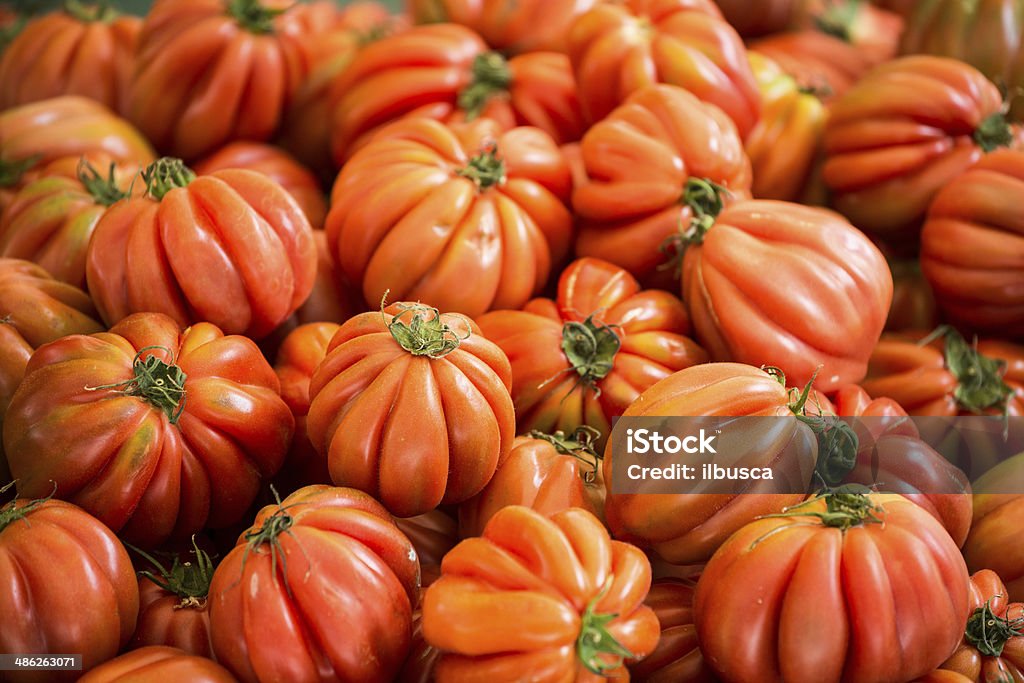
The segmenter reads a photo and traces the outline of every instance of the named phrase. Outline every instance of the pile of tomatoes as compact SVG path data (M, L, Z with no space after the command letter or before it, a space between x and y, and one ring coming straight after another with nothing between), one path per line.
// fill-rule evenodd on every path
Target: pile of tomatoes
M28 17L0 8L0 487L0 655L80 655L77 672L7 666L0 681L550 682L630 680L688 683L947 683L1024 681L1024 486L985 486L1022 481L1024 392L1024 130L1016 123L1024 74L1024 3L1011 1L711 0L409 0L400 16L373 2L266 0L156 0L145 17L121 15L109 2L67 0L60 10ZM611 430L618 416L750 416L783 417L816 463L817 493L623 494L612 481ZM906 416L1000 416L1021 452L976 480L934 451ZM838 485L881 451L892 466L874 487ZM834 428L844 430L845 461L828 460ZM847 417L883 417L874 433L857 432Z

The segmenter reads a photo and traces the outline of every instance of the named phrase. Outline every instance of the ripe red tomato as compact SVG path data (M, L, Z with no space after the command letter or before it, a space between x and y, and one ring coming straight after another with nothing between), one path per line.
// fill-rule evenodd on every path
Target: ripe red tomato
M191 683L235 683L236 679L223 667L210 659L191 655L174 647L150 646L132 651L110 660L79 679L79 683L178 683L185 680Z
M195 164L194 169L198 175L207 175L223 169L236 168L246 169L262 173L280 185L296 200L314 229L322 228L327 209L325 196L316 177L286 152L271 145L252 142L235 142L227 145Z
M491 518L481 537L464 540L444 557L441 577L426 590L423 602L423 632L427 643L443 651L433 670L438 682L511 680L592 682L625 675L623 659L644 657L657 645L659 630L654 612L643 603L651 584L650 565L643 553L631 545L612 540L594 515L579 509L567 509L549 517L524 506L508 506Z
M708 563L698 583L694 603L697 632L706 662L727 681L833 682L846 681L907 681L930 672L945 660L959 643L968 614L969 577L960 552L941 525L919 506L897 495L846 493L816 498L779 515L750 522L725 542Z
M777 512L804 499L803 493L686 493L655 495L643 493L616 493L613 477L613 450L610 442L603 461L605 480L609 488L605 510L608 525L615 537L649 547L662 559L677 565L695 564L706 561L731 534L759 516ZM733 363L707 363L694 366L673 374L646 390L623 414L628 417L663 416L791 416L795 405L783 381L756 367ZM818 453L813 433L793 420L769 440L759 436L755 452L749 455L749 466L756 467L774 462L782 455L798 454L796 461L801 463Z
M601 434L596 446L602 450L612 422L647 388L675 371L709 360L705 351L689 338L692 329L683 303L671 294L658 290L642 290L639 283L626 271L610 263L594 258L580 258L569 265L559 278L557 299L533 299L520 311L493 311L477 319L485 336L499 346L511 360L513 380L512 395L516 410L518 433L525 433L531 430L571 432L581 425L589 425Z
M151 646L166 646L178 648L189 655L213 658L208 605L208 595L214 569L211 557L192 540L192 550L187 552L185 561L175 555L170 566L154 557L136 549L152 567L139 572L140 612L135 632L129 644L129 650Z
M602 517L605 491L599 465L600 458L595 450L593 441L599 434L595 429L583 426L570 435L558 431L552 435L532 430L528 436L520 436L515 439L509 454L492 479L482 491L459 506L459 533L465 538L481 535L488 521L503 508L512 505L523 505L549 516L557 512L571 508L579 508Z
M683 264L682 298L687 301L698 338L716 360L776 366L798 387L814 379L815 387L827 393L840 385L863 380L871 354L881 334L891 304L892 282L889 268L881 252L861 233L840 216L828 210L781 202L755 200L727 205L710 225L693 222Z
M930 206L921 237L921 268L935 294L936 300L951 321L961 327L982 334L1024 341L1024 232L1024 209L1006 199L1024 193L1024 151L1003 149L987 154L971 168L941 189Z
M153 547L170 538L185 539L204 528L225 527L238 521L253 501L261 482L278 471L291 438L295 420L281 398L278 379L251 339L225 335L212 324L199 323L184 330L163 314L145 313L128 317L106 333L67 336L37 349L30 359L4 420L4 445L21 497L46 495L56 489L58 496L80 505L134 544Z
M0 426L11 399L23 377L27 363L34 350L43 345L70 334L88 334L104 331L91 301L86 293L74 286L54 280L44 269L35 264L15 259L0 258L0 318L5 322L0 325ZM11 479L6 457L0 446L0 486L7 484Z
M262 174L246 170L228 169L198 178L178 161L163 158L145 171L146 196L116 203L101 218L88 245L86 275L89 289L104 320L112 324L134 312L160 312L169 315L183 326L200 321L213 323L227 332L258 338L267 335L297 309L310 294L315 276L316 253L309 222L294 199L279 185Z
M1024 601L1024 552L1016 541L1024 516L1024 491L1021 474L1024 470L1024 454L1019 454L997 464L974 481L974 497L973 524L963 549L964 556L970 569L975 572L985 569L993 570L1005 584L1009 600L1015 602Z
M970 613L962 643L948 660L943 664L941 668L962 674L973 683L1003 683L1007 681L1024 680L1024 632L1020 629L1024 623L1024 604L1017 602L1011 603L1005 587L997 574L990 570L982 570L971 576L970 595Z
M497 346L483 337L474 322L456 314L444 314L420 304L399 303L382 312L359 314L342 325L329 344L327 357L317 368L309 387L311 402L307 423L309 437L317 451L326 457L332 481L371 493L395 516L410 517L430 511L440 504L458 504L482 490L507 455L514 436L514 413L510 395L511 371L507 358Z
M629 666L631 679L648 683L717 683L717 679L705 662L699 647L693 613L693 599L695 584L689 581L668 578L654 581L644 603L653 610L660 624L661 634L657 647L645 659Z
M760 97L741 39L725 21L712 0L626 0L620 3L599 3L576 19L569 34L569 53L577 79L583 111L589 121L595 122L605 117L637 90L658 83L666 83L684 88L701 100L720 108L735 124L741 138L745 138L757 122L760 112Z
M243 681L320 681L355 680L384 683L393 679L410 648L412 611L418 601L419 567L416 552L379 503L357 490L311 485L258 512L252 527L240 536L237 544L216 569L210 591L212 637L217 659Z
M535 128L520 127L504 132L488 118L452 127L425 118L409 118L389 126L345 165L335 182L326 227L330 249L348 280L361 286L367 302L379 302L388 290L395 299L421 301L442 309L475 316L492 309L521 307L545 285L552 267L560 263L568 250L573 220L566 206L570 198L571 180L568 164L550 137Z
M119 14L111 5L70 2L64 4L63 10L51 12L29 21L4 49L0 61L0 110L64 95L78 95L95 100L115 111L124 112L142 20L138 17Z
M835 207L861 229L900 247L915 244L928 206L938 190L981 158L984 153L1012 143L1015 133L1007 123L999 90L972 66L948 58L917 56L893 60L875 68L833 104L824 139L827 158L823 170Z
M0 651L18 654L80 654L84 672L116 655L127 642L135 627L139 606L139 594L131 562L124 548L111 531L99 521L76 506L54 499L28 501L21 498L0 508L0 620L5 625L0 631ZM7 672L3 676L14 683L43 680L33 671ZM70 671L60 672L49 671L44 674L47 681L73 681L81 672Z
M602 121L594 125L583 138L581 149L586 181L575 188L572 200L580 227L575 249L580 256L593 256L621 266L645 283L655 282L669 290L674 279L670 260L674 238L690 221L710 210L710 188L725 187L724 199L749 198L751 175L750 164L734 126L717 108L704 104L683 89L660 84L639 90Z

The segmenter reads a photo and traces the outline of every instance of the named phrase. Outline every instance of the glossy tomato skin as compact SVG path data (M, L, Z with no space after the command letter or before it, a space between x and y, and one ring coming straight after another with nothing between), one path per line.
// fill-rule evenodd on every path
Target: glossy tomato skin
M176 595L165 590L147 578L139 577L140 609L139 620L130 645L132 649L150 646L166 646L180 649L185 653L201 657L212 658L209 613L205 599L194 604L183 604L182 599Z
M0 160L8 162L38 157L37 163L41 164L65 157L75 157L98 152L105 153L115 160L145 165L156 159L152 147L139 131L98 102L79 96L67 95L8 109L0 114Z
M423 118L410 118L391 125L347 163L334 184L326 228L330 249L348 280L361 286L366 300L377 304L388 291L391 299L420 301L443 310L475 316L492 309L518 308L539 292L569 249L573 220L567 207L572 184L568 164L551 138L535 128L519 127L502 133L498 124L487 119L451 126ZM489 170L477 181L466 170L474 159Z
M978 650L983 645L977 641L972 642L966 637L949 659L942 665L942 669L960 673L973 683L997 683L1024 680L1024 637L1018 635L1004 638L993 633L994 640L992 644L1001 648L1000 656L992 656ZM974 637L978 635L978 621L982 619L996 619L1006 623L1017 624L1024 614L1024 604L1010 601L1006 588L997 574L990 570L981 570L971 575L970 598L971 617L968 622L968 630Z
M259 512L253 525L217 568L210 591L213 644L217 659L243 681L390 681L399 668L410 647L412 611L417 602L419 564L413 547L376 500L356 490L312 485ZM245 538L286 518L291 521L276 536L264 534L263 543ZM269 543L276 543L273 555Z
M926 674L942 663L956 647L969 612L967 570L958 550L941 525L917 505L897 495L873 494L866 497L884 523L867 521L844 530L823 525L816 517L792 516L799 512L824 512L827 504L819 498L783 516L751 522L731 537L712 557L698 583L694 604L697 631L706 661L726 681L789 681L851 682L905 681Z
M124 654L107 662L93 670L80 679L80 683L174 683L187 680L191 683L235 683L236 679L223 667L210 659L189 654L177 648L162 646L148 646Z
M395 523L411 542L416 550L421 565L421 587L425 588L438 578L443 557L460 541L458 520L440 509L436 509L414 517L394 519ZM419 624L420 613L418 609L414 616L414 641L422 642Z
M520 311L493 311L477 319L485 336L501 347L512 363L513 386L512 394L516 409L518 433L525 434L531 430L571 432L583 424L599 431L598 447L602 449L613 419L622 414L644 389L676 371L709 360L705 351L690 338L691 328L684 304L671 294L658 290L644 290L629 272L604 260L584 257L571 263L560 275L556 299L534 299ZM591 376L585 366L593 359L567 355L564 340L588 320L598 334L617 343L617 349L609 359L614 365L601 377Z
M445 556L441 577L426 590L423 603L423 631L427 643L443 651L434 669L437 682L498 680L565 681L594 682L626 673L608 658L597 658L609 666L603 677L586 669L577 655L576 643L587 623L586 611L613 616L605 628L636 657L643 657L656 646L659 626L652 610L642 604L651 583L650 564L637 548L611 539L596 517L580 509L568 509L548 517L523 506L508 506L492 517L480 538L466 539Z
M760 111L760 97L741 40L711 0L629 0L622 3L600 3L576 19L569 34L569 53L576 75L585 116L591 123L602 119L637 90L656 83L667 83L685 88L703 101L718 107L734 122L741 137L746 137L757 121Z
M603 470L609 490L605 510L608 526L615 537L648 547L660 558L677 565L692 565L706 561L727 538L745 524L761 515L774 513L805 498L801 493L724 493L655 495L640 493L616 493L613 475L614 452L610 442L604 453ZM734 363L705 363L674 373L643 392L623 415L627 417L673 416L791 416L789 392L778 379L755 367ZM818 452L810 432L796 426L795 422L764 447L758 461L768 463L781 454Z
M394 304L385 312L359 314L343 324L329 344L327 355L314 374L310 386L311 403L307 423L309 437L317 451L326 457L332 482L369 492L395 516L410 517L430 511L440 504L459 503L482 490L507 455L514 437L514 414L510 395L511 369L503 352L479 333L479 329L470 319L411 304ZM411 354L399 341L401 326L431 323L448 326L447 339L459 339L457 346L436 357Z
M822 99L829 102L845 93L875 65L868 55L846 41L816 30L803 30L776 34L751 42L750 49L775 61L803 87L812 88L821 93Z
M974 166L942 188L930 205L922 233L921 268L947 317L961 328L981 334L1024 341L1024 291L1021 286L1024 276L1024 215L1017 204L1007 203L1007 197L1019 195L1024 189L1024 151L1002 149L987 154Z
M0 110L64 95L84 96L99 102L115 111L125 112L128 86L134 62L134 55L142 22L138 17L119 14L111 8L79 6L49 13L30 21L6 47L0 62Z
M196 173L202 175L229 168L239 168L252 170L264 174L279 184L296 200L314 229L322 228L326 212L326 200L316 176L286 152L274 146L261 143L240 141L230 143L195 164Z
M580 149L586 179L574 189L572 201L580 226L575 248L578 255L599 258L623 267L640 280L670 290L674 277L662 245L693 218L693 208L679 203L687 182L696 179L711 181L729 191L726 200L750 197L751 166L734 125L717 109L700 102L693 95L672 85L643 87L585 134Z
M512 2L508 0L443 0L437 3L426 0L406 0L407 9L415 23L431 23L450 22L468 26L480 34L487 44L504 53L513 55L542 51L565 52L567 34L573 20L595 4L595 0L532 0Z
M14 393L23 378L26 366L34 350L61 337L73 334L90 334L104 330L88 294L74 286L57 281L38 265L17 259L0 258L0 316L5 322L0 328L0 419L1 423ZM0 487L11 480L6 458L0 447Z
M21 496L48 495L56 482L58 495L85 508L132 543L151 548L170 538L185 539L206 527L217 528L236 523L255 497L261 481L278 471L294 430L294 418L281 397L278 379L251 339L225 335L213 325L201 322L183 331L173 320L161 314L135 314L104 333L68 336L42 347L33 354L5 419L5 445ZM135 356L171 361L185 374L183 402L161 404L128 392L125 382L136 377ZM170 373L163 386L174 385Z
M295 42L302 38L288 26L286 14L270 20L269 27L247 26L244 18L233 14L232 6L216 0L158 0L147 15L141 31L127 114L161 152L192 161L235 139L267 140L278 128L284 111L306 70ZM251 3L268 10L275 5L268 0Z
M111 325L131 313L155 311L167 314L183 325L201 321L214 323L228 333L260 338L270 333L304 302L311 292L316 273L316 252L312 229L298 204L281 186L258 172L229 168L196 178L183 187L174 187L158 201L149 195L120 202L109 209L96 225L86 256L86 276L90 291L103 318Z
M0 593L0 615L5 626L0 632L0 649L10 653L81 654L85 672L111 658L126 644L135 627L139 606L139 594L130 559L121 543L105 525L78 507L59 500L51 499L35 503L19 499L0 510ZM73 681L81 672L21 671L5 673L5 679L16 683L31 681Z
M643 660L629 666L631 680L647 683L716 683L717 679L704 661L698 644L693 612L693 600L695 584L691 581L670 578L654 580L644 604L651 608L657 617L661 628L661 634L657 647Z
M997 88L973 67L949 58L914 56L897 59L876 67L833 105L824 138L827 157L823 171L835 207L861 229L898 247L917 243L924 214L937 191L981 158L985 151L973 136L984 137L986 146L1010 145L1012 133L990 123L995 132L976 133L984 122L1002 111L1002 97Z
M893 294L889 268L880 251L859 231L833 211L783 202L755 200L726 206L699 245L691 245L684 256L682 296L688 303L698 338L714 359L780 367L792 385L801 386L814 379L815 387L826 392L846 383L861 381L865 374L869 357L882 332ZM763 273L772 272L770 287Z

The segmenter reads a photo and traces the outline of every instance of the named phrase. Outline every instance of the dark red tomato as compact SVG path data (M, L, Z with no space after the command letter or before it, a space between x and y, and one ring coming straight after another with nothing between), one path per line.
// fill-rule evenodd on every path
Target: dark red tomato
M657 646L645 659L629 666L631 680L646 683L716 683L717 679L705 662L698 643L693 608L695 583L676 579L655 580L644 603L653 610L661 626L661 636Z
M420 559L421 571L421 586L425 588L438 578L443 557L460 541L458 521L438 508L429 512L409 518L395 518L395 523L412 543ZM414 617L414 629L418 627L418 612Z
M938 312L934 294L927 280L921 270L919 259L910 260L890 261L890 267L894 283L892 304L886 321L885 330L889 332L906 333L916 331L934 329L939 323Z
M690 338L692 328L683 303L675 296L660 290L644 290L630 272L598 258L579 258L562 271L556 299L533 299L519 311L492 311L477 319L485 336L502 348L512 364L512 395L516 410L518 432L524 434L532 430L571 432L585 424L605 436L610 433L612 423L645 389L676 371L708 360L708 354ZM603 450L604 437L596 445Z
M80 679L78 683L180 683L186 681L190 683L236 683L236 679L223 667L210 659L192 655L173 647L149 646L122 655L105 663Z
M186 539L203 528L228 526L239 520L255 497L262 481L278 471L292 436L295 420L280 395L279 380L252 340L239 336L226 336L215 326L201 322L184 330L164 314L144 313L128 317L106 333L68 336L39 348L32 356L4 421L5 449L22 498L53 493L82 506L133 543L153 548L169 538Z
M78 507L62 501L52 500L17 500L0 508L0 623L0 651L16 654L78 654L82 656L83 670L87 671L116 655L128 641L135 627L139 606L138 589L130 559L124 548L108 527ZM80 672L24 671L4 671L4 679L16 683L35 681L74 681Z
M379 503L357 490L311 485L260 511L253 524L216 569L210 591L212 636L217 659L243 681L361 681L372 683L391 681L402 665L411 645L412 613L418 601L419 567L416 551Z

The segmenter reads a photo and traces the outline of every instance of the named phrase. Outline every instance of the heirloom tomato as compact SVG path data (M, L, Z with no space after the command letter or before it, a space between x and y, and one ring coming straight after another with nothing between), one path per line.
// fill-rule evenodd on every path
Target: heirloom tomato
M726 681L845 683L912 680L937 668L958 646L969 612L969 577L959 550L939 523L917 505L898 495L831 493L748 524L729 538L709 561L697 585L694 606L697 632L705 661Z
M228 168L198 178L178 160L164 158L151 165L143 174L147 195L119 202L106 211L95 228L88 247L86 262L87 285L103 318L111 324L134 312L162 312L184 325L201 321L213 323L228 333L244 334L256 338L268 335L308 298L316 275L316 251L309 222L294 199L278 184L258 172Z
M216 658L243 682L293 681L344 681L389 682L398 671L410 648L412 612L418 601L419 565L416 552L379 503L360 491L326 486L311 486L300 489L279 503L264 507L215 571L210 591L211 627Z
M223 667L210 659L189 654L177 648L161 646L149 646L132 651L110 660L90 672L79 680L79 683L178 683L185 681L192 683L235 683L236 679Z
M549 517L529 508L513 505L500 510L488 523L481 536L464 540L444 557L441 577L426 590L423 601L423 633L428 644L442 651L433 671L437 682L471 681L596 682L628 675L623 666L625 658L642 658L655 648L660 633L654 612L642 603L651 585L650 565L643 553L629 544L612 540L597 518L582 509L566 509Z
M644 604L652 609L657 617L661 628L661 635L657 647L645 659L629 666L631 680L647 683L718 683L716 679L704 660L698 644L693 609L694 583L677 579L659 579L653 583Z
M985 156L974 166L942 188L930 205L921 236L921 269L928 280L938 303L949 319L960 327L985 334L1024 341L1024 205L1008 198L1024 197L1024 151L998 150Z
M538 292L569 249L573 219L567 207L572 187L568 164L551 138L536 128L518 127L504 132L490 119L449 126L426 118L408 118L389 126L347 163L334 184L326 228L330 249L346 278L360 286L368 302L379 302L388 290L396 299L419 300L432 306L473 316L492 309L519 308Z
M514 436L515 421L510 393L511 369L502 350L482 336L474 322L457 314L443 314L422 304L398 303L381 312L362 313L345 322L330 342L325 360L318 367L309 386L311 403L306 424L312 445L326 458L332 482L369 492L394 515L407 518L427 512L442 503L457 504L480 492L506 457Z
M64 95L77 95L95 100L115 111L124 113L138 38L142 23L140 18L119 13L107 3L101 2L91 5L75 1L63 3L63 10L51 12L29 21L4 49L0 61L0 110Z
M0 620L4 625L0 632L0 649L7 653L43 655L81 654L82 670L86 671L115 656L128 641L135 627L139 606L139 596L130 558L121 543L105 525L76 506L55 499L15 500L0 508ZM35 681L74 681L81 675L76 671L23 671L4 671L4 679L16 683Z
M512 364L512 392L519 434L532 430L572 432L581 425L588 425L607 437L612 423L646 388L676 371L708 360L707 353L688 337L692 330L683 302L662 290L642 290L638 282L625 270L599 259L581 258L569 265L559 278L557 299L533 299L520 311L494 311L477 318L484 335L503 349ZM596 443L603 450L604 438Z
M4 446L21 497L45 495L56 489L56 495L81 506L133 543L152 548L170 538L183 539L207 527L225 527L239 520L254 499L261 482L278 471L293 433L294 418L281 398L279 380L252 341L242 336L227 336L210 323L198 323L183 331L173 319L159 313L140 313L123 320L106 333L68 336L38 348L32 355L4 420Z
M569 53L576 76L584 114L591 123L601 120L638 90L657 83L666 83L684 88L701 100L720 108L734 123L741 137L746 137L759 119L760 97L740 36L725 21L712 0L625 0L599 3L576 19L569 34Z
M655 281L669 288L674 277L665 251L681 226L709 210L710 189L723 187L722 200L749 198L752 169L734 125L716 108L703 103L681 88L661 84L636 91L628 100L587 132L580 148L586 179L574 189L573 202L580 228L575 247L579 255L596 257L619 265L644 282Z
M971 66L952 59L927 56L899 58L876 67L832 105L824 139L826 155L823 176L832 193L833 205L859 228L900 248L916 244L927 207L940 189L990 151L1014 143L1015 130L1006 121L1003 98L997 87Z
M688 306L697 337L715 360L777 366L797 386L814 380L817 389L828 392L841 385L863 379L868 361L881 333L891 304L892 282L888 266L880 250L841 216L829 210L770 200L753 200L722 207L720 200L703 219L694 219L683 239L687 245L683 262L682 295Z
M1017 602L1011 603L1006 588L996 573L990 570L982 570L971 576L970 597L970 613L962 642L950 658L942 665L943 669L963 674L973 683L1013 683L1024 680L1024 604Z
M1017 542L1024 519L1024 453L1020 453L999 463L974 481L974 517L971 529L963 550L968 566L973 571L988 569L994 571L1005 584L1009 601L1017 602L1024 601L1024 551Z

